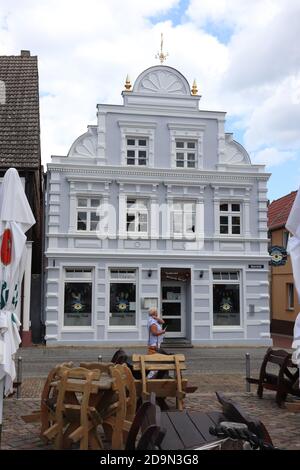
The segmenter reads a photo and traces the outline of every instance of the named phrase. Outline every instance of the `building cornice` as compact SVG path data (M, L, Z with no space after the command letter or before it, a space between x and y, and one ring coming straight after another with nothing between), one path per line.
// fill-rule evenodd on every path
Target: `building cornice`
M91 250L86 252L75 250L68 251L64 250L47 250L45 253L46 257L51 258L68 258L70 257L78 259L84 259L97 257L98 260L102 258L107 258L108 255L110 259L116 259L121 262L124 259L130 258L139 259L155 259L159 258L160 260L167 259L189 259L197 261L210 259L218 262L222 260L239 261L259 260L263 262L268 263L270 259L270 256L257 253L243 255L232 252L226 252L226 254L209 252L202 253L190 253L186 252L182 253L165 253L160 252L154 253L149 252L138 253L134 251L130 251L121 253L114 251Z
M205 241L210 242L214 241L229 242L234 242L234 243L238 242L242 243L243 242L258 242L260 243L265 242L269 242L270 240L269 238L247 237L242 237L232 238L224 236L205 236ZM90 232L88 233L75 232L71 233L69 232L65 233L61 232L51 233L47 232L46 235L47 238L64 238L62 239L71 238L89 239L96 240L100 240L95 234ZM177 241L192 242L195 240L190 240L186 239L182 240L177 240L172 238L162 237L154 237L150 238L144 238L148 241L155 240L166 240ZM128 238L129 241L133 239ZM138 239L133 241L140 241ZM103 251L101 247L101 254ZM121 254L124 254L123 250ZM176 197L173 198L176 199ZM195 199L195 197L192 198Z
M104 166L98 167L86 165L82 166L69 164L65 163L49 163L47 168L53 172L70 173L84 176L86 178L89 174L91 178L95 177L113 180L119 178L130 179L159 178L160 181L169 180L179 181L197 184L202 184L214 182L216 186L223 182L250 183L254 180L269 181L270 173L231 172L222 172L207 170L186 170L180 171L169 169L161 169L151 168L145 169L135 168Z
M98 104L97 106L98 114L105 114L109 113L118 114L152 116L162 116L171 117L171 116L183 118L200 119L211 119L221 121L225 121L226 112L222 111L197 110L192 110L186 111L181 109L176 112L176 109L159 106L152 107L145 105L143 107L130 105L131 106L117 105L112 105Z
M157 126L157 122L143 121L139 121L119 120L118 123L119 127L121 127L136 128L134 127L145 129L155 129Z

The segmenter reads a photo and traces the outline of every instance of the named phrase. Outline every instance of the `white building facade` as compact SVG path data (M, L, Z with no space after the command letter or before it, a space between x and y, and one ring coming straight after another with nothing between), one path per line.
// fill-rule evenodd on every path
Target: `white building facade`
M47 270L46 293L46 340L48 345L77 344L124 346L147 344L147 314L149 306L157 306L167 325L167 339L194 345L271 345L270 337L267 234L267 181L269 176L261 165L252 165L246 150L224 131L225 113L198 110L200 97L192 93L185 77L171 67L160 65L145 70L137 79L132 90L123 91L123 105L97 105L97 123L74 142L67 156L54 156L48 167L47 187L46 244Z

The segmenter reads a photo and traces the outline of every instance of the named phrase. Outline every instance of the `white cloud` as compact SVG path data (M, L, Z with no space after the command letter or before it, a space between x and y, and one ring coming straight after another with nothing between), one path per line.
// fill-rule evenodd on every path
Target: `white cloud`
M146 68L157 63L154 57L159 48L161 30L165 36L165 48L169 55L167 64L179 69L191 83L196 77L201 98L200 105L203 109L226 110L245 131L246 148L255 154L255 161L284 162L300 149L298 124L300 120L300 54L298 44L298 26L300 19L300 0L284 0L200 0L191 0L183 23L173 26L171 19L154 25L148 17L167 13L173 8L178 8L180 0L129 0L125 3L118 0L42 0L2 0L0 10L0 45L2 54L18 54L21 49L30 49L32 54L38 55L41 98L41 126L43 162L50 161L50 154L66 154L75 138L86 130L87 125L96 122L96 104L103 102L118 104L122 102L121 93L127 72L133 80ZM211 24L217 29L228 28L233 32L230 41L224 45L212 33Z
M216 25L227 25L235 29L243 29L248 28L254 21L256 27L260 25L265 26L277 13L280 6L284 0L251 0L251 2L247 2L244 0L200 0L192 0L188 9L188 15L198 24L204 27L212 23Z
M273 147L269 147L259 151L251 155L251 159L252 163L265 165L268 167L272 167L280 165L288 161L292 160L296 158L295 152L283 151L278 150L278 149Z
M245 134L245 142L250 151L255 150L264 145L276 145L280 148L296 150L300 148L300 134L299 130L300 116L300 106L296 98L296 85L295 76L285 78L278 86L273 88L272 93L262 102L261 106L256 106L251 115L247 124L247 130Z

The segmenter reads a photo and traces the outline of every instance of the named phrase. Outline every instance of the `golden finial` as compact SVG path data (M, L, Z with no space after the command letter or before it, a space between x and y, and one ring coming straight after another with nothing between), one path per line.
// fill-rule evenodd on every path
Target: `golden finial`
M130 79L128 74L127 73L125 84L125 91L131 91L131 87L132 87Z
M155 57L155 58L159 59L161 64L165 61L169 54L168 53L164 54L163 49L163 33L161 33L161 44L160 53L157 53Z
M197 84L196 85L196 80L194 79L191 91L192 96L193 95L197 95L198 91Z

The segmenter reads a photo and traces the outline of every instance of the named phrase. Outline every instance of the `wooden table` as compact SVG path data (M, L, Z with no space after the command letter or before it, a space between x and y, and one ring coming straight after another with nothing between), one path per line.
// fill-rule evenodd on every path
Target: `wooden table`
M222 421L227 421L226 417L221 412L216 412L204 413L199 411L185 410L181 411L164 411L161 415L161 428L165 429L166 433L160 446L160 450L174 450L195 449L208 444L209 443L215 443L221 445L226 442L226 443L233 442L227 438L223 440L210 434L209 429L212 426L216 426Z

